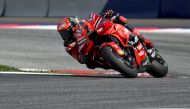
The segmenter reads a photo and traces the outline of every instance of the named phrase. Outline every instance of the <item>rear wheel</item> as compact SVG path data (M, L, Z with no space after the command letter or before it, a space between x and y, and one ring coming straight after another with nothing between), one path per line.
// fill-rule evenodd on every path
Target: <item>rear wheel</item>
M158 52L157 53L156 51L155 56L151 64L149 70L148 68L147 72L154 77L159 78L165 77L167 75L168 71L168 66L164 59L160 56Z
M128 62L116 53L116 51L115 51L109 46L104 46L101 50L102 57L108 62L109 62L114 69L118 71L124 76L128 78L136 78L138 73L137 69L133 67L131 66L133 65L128 64L131 62Z

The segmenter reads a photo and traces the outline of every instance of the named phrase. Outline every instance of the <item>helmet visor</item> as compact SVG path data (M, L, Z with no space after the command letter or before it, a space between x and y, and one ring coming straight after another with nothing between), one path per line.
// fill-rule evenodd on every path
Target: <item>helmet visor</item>
M67 41L67 40L71 39L72 35L71 37L71 33L69 29L68 31L61 31L59 32L62 38L62 39Z

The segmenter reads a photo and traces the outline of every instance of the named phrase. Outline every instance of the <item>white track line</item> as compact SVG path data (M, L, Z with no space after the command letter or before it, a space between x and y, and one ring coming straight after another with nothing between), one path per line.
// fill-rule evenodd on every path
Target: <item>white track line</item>
M52 73L48 73L44 72L43 73L35 72L0 72L0 74L13 75L39 75L54 76L82 76L80 74L68 73L54 73L56 72ZM152 78L152 76L148 75L150 74L144 73L139 73L138 76L138 78ZM118 73L114 72L108 72L110 73L106 73L104 74L108 76L113 75L111 76L116 75L117 75L117 76L121 74L117 72ZM85 75L81 74L84 76L100 76L103 74L99 75L98 74L96 75L91 75L89 74Z
M169 29L165 29L151 30L139 30L140 32L149 33L172 33L172 34L176 33L177 35L177 33L181 34L181 33L185 34L185 33L189 34L190 33L190 29L176 28L171 28Z
M19 70L27 72L49 72L51 70L43 69L36 69L32 68L34 69L30 68L31 69L27 68L19 68Z
M24 75L69 75L67 76L72 75L74 74L64 73L48 73L42 72L44 73L32 72L0 72L0 74L11 74Z
M42 26L44 25L41 25L37 26L20 26L15 28L18 29L32 29L45 30L57 30L57 26L55 25L48 25Z
M24 29L31 30L29 29L34 30L56 30L57 28L57 26L55 25L35 25L31 26L3 26L1 27L0 25L0 28L11 29Z

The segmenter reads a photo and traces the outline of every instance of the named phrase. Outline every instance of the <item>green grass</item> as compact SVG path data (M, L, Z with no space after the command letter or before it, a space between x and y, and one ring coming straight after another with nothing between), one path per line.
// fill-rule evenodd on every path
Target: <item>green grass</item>
M17 68L5 65L0 65L0 71L22 71Z

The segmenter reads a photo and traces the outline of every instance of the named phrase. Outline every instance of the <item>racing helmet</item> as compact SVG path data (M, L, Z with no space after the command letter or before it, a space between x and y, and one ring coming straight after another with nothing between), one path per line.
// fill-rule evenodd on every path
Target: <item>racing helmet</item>
M57 30L60 34L63 40L67 41L73 38L73 29L72 28L76 25L74 21L73 23L70 19L70 18L67 17L62 19L58 22L57 26Z

